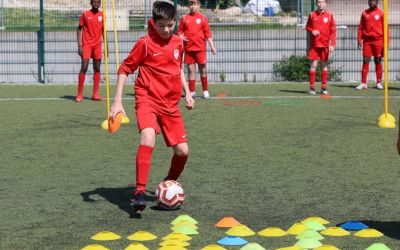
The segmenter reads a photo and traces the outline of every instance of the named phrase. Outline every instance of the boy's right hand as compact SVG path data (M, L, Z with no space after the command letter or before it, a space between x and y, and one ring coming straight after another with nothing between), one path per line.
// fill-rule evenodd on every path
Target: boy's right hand
M110 117L114 118L119 112L122 112L126 117L126 114L121 101L114 101L111 107L110 112Z

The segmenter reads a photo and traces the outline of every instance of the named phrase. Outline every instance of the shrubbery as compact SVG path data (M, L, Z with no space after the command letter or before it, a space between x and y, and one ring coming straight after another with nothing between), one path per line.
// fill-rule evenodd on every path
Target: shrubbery
M309 77L308 73L309 73L310 62L306 55L301 56L293 55L289 57L284 57L278 62L274 62L273 68L274 76L276 80L285 81L308 81ZM332 68L332 63L333 62L329 61L328 72L329 70L328 79L330 81L341 81L341 70ZM317 69L317 81L320 81L321 71L321 66L319 62Z

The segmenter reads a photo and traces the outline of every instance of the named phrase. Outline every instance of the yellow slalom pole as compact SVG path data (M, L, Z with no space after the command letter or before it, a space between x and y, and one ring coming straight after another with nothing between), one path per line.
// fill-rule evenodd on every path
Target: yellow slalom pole
M118 72L119 68L119 57L118 40L117 31L116 27L117 27L116 21L115 6L115 0L112 0L112 11L113 23L114 41L115 50L116 54L115 53L116 63L116 72ZM129 123L130 121L128 117L126 115L122 117L121 122L123 124Z
M395 120L394 116L389 113L388 112L388 83L389 85L388 76L388 0L384 0L384 113L378 117L378 126L382 128L394 128L396 127Z
M110 103L109 84L109 78L108 59L108 45L107 32L106 13L106 0L102 1L103 21L103 32L104 44L105 64L105 73L106 89L106 93L107 113L107 118L106 120L102 122L101 127L104 129L108 129L108 119L110 116Z

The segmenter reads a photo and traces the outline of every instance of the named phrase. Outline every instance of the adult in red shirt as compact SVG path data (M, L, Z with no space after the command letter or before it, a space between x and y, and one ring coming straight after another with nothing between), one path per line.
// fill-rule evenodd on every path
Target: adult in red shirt
M218 53L214 45L207 17L200 12L200 4L199 0L189 0L189 5L190 13L181 18L177 33L185 42L185 62L188 66L189 72L189 88L193 97L195 97L196 62L198 65L203 92L203 97L207 99L210 97L208 89L208 81L206 67L206 40L207 40L211 48L213 54Z
M334 51L336 43L336 25L332 14L326 10L326 4L325 0L316 0L317 9L309 14L306 29L310 35L310 49L308 55L310 62L309 79L310 83L309 92L310 95L315 95L316 68L320 59L321 65L322 70L321 77L321 94L329 94L327 89L328 71L328 65L329 53Z
M78 53L81 58L81 67L78 79L78 92L75 101L80 103L83 99L83 92L85 79L90 59L93 58L93 87L92 100L100 101L102 98L98 93L100 82L100 68L102 56L102 46L103 24L103 13L99 9L101 2L100 0L91 0L90 4L92 8L83 12L80 17L79 25L77 31Z
M361 18L358 30L358 47L363 50L363 60L362 71L361 84L356 87L357 90L367 89L367 78L369 71L369 65L372 56L374 57L376 76L376 88L383 91L383 87L381 83L382 79L382 65L381 60L383 56L384 34L384 14L382 10L378 8L378 0L368 0L369 9L362 12Z
M114 103L111 105L110 116L115 117L118 112L125 113L122 103L122 97L123 87L129 74L131 74L139 68L138 75L135 82L135 105L138 128L140 135L140 142L136 157L136 187L132 203L131 203L135 211L142 211L146 206L145 192L151 165L151 159L155 141L155 136L161 131L167 146L174 149L169 172L165 180L177 180L183 170L187 160L189 151L187 143L187 138L181 113L178 105L181 98L182 88L185 93L186 107L191 110L195 105L186 82L182 67L184 48L182 39L178 36L172 34L176 23L176 8L168 2L162 2L153 7L153 18L155 25L155 34L143 36L137 41L129 55L123 62L119 69Z

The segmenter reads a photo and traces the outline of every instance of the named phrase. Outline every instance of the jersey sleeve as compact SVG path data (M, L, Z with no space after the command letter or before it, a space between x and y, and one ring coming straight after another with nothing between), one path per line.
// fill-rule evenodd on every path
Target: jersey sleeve
M177 35L180 35L184 33L184 20L185 16L182 16L179 22L179 25L177 31Z
M359 44L360 44L362 40L362 36L364 28L363 19L363 13L361 16L359 25L357 35L357 40Z
M312 22L312 13L310 13L308 17L307 23L306 26L306 30L311 33L313 31Z
M79 22L79 26L83 27L84 26L85 18L85 12L83 12L80 17Z
M206 39L207 38L211 38L212 36L212 35L209 24L208 20L206 16L204 16L203 25L204 25L203 27L203 31Z
M331 46L335 47L336 45L336 26L335 21L333 15L331 15L331 19L330 32L330 46Z
M123 74L128 75L133 73L143 62L147 54L147 45L144 39L139 39L136 43L130 53L121 65L118 71L118 74Z

